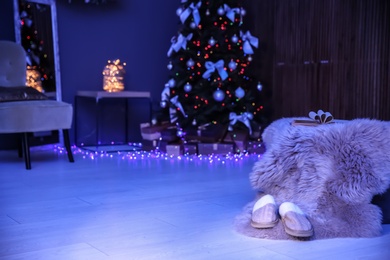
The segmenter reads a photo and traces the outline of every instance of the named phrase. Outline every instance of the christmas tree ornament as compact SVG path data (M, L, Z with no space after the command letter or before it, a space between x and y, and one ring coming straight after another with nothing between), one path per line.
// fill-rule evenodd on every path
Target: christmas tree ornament
M237 64L233 59L229 62L228 66L231 70L235 70L237 68Z
M241 15L244 16L246 15L246 10L243 8L241 8Z
M250 54L247 59L250 63L252 60L252 56Z
M177 135L179 137L183 137L185 135L184 131L180 128L178 129L177 130L176 136Z
M24 21L24 23L27 27L31 27L33 23L33 21L31 19L27 18L26 18L22 21Z
M233 130L233 127L238 121L243 123L249 130L249 134L251 135L252 134L252 130L250 122L253 118L253 114L246 112L239 115L233 112L232 111L229 115L230 124L229 125L229 129L230 131Z
M183 12L183 8L181 7L179 7L176 11L177 16L180 16Z
M197 124L196 119L193 119L192 124L194 126L198 125Z
M220 102L223 101L225 97L225 93L222 90L218 89L213 93L213 97L216 101Z
M191 29L194 29L198 26L193 22L191 22L190 25Z
M238 87L235 91L235 93L236 97L240 99L244 97L245 95L245 91L240 87Z
M208 16L210 15L210 12L208 8L205 13L207 17Z
M194 59L193 61L191 57L187 62L187 64L186 62L187 67L193 67L194 65Z
M243 49L245 54L253 54L254 52L252 48L252 46L257 48L258 46L258 38L251 35L249 31L248 31L244 34L241 30L240 35L241 37L244 42L243 47Z
M238 38L236 34L234 34L231 39L231 40L233 43L237 43L238 42Z
M222 80L224 80L228 77L228 73L225 70L224 66L224 62L222 59L214 63L208 60L205 64L205 68L207 69L202 76L205 79L207 79L217 70Z
M168 82L169 87L171 88L175 86L176 84L175 80L174 79L170 79Z
M193 3L191 3L189 7L187 9L183 10L181 14L180 15L180 19L183 24L184 24L188 17L192 14L193 20L196 26L198 26L200 22L201 19L200 14L198 9L201 7L202 2L200 0L196 5Z
M216 43L215 39L212 37L211 37L208 42L211 46L214 46Z
M192 85L191 84L187 82L184 87L184 91L186 92L190 92L192 89Z
M168 70L172 70L173 66L172 62L168 62L170 63L167 65Z
M222 6L218 8L217 13L221 16L225 14L225 11L223 7Z
M26 11L24 10L20 12L20 18L24 18L29 16L28 15Z
M258 91L262 91L263 87L261 83L259 82L258 81L257 87Z
M186 115L182 106L182 105L179 100L178 101L179 96L176 96L171 99L170 100L170 101L173 105L177 107L178 110L180 110L183 116L187 117L187 115Z
M240 8L230 8L226 3L224 6L224 10L226 11L226 15L228 18L229 19L233 22L235 21L235 16L236 14L240 14Z
M186 36L185 36L181 34L177 37L176 36L172 37L171 42L172 43L170 48L167 53L167 56L170 57L173 51L177 52L181 49L186 50L187 46L187 41L191 40L191 39L193 36L193 34L191 33Z
M167 102L166 101L162 101L161 100L160 105L162 108L166 108L167 106Z
M169 80L165 85L165 86L161 94L161 101L167 102L169 100L170 96L170 87ZM162 106L164 105L160 104L162 107L166 107L166 103L164 103L165 106Z

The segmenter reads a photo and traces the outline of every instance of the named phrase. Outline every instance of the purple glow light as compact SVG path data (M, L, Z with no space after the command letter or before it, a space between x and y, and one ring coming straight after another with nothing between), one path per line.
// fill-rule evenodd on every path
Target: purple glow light
M239 163L245 160L253 160L255 161L261 158L262 154L250 154L246 152L237 154L219 154L201 155L203 154L195 155L190 155L186 154L182 155L172 155L156 150L148 152L149 151L132 151L128 152L118 151L114 152L98 151L89 151L75 146L71 146L72 152L75 156L80 155L82 159L99 160L103 160L107 158L111 159L118 158L122 160L134 161L141 160L151 160L149 159L177 162L183 161L184 162L196 162L200 163L202 162L206 162L211 165L218 164L235 163ZM53 146L53 151L62 155L66 154L66 149L60 146Z

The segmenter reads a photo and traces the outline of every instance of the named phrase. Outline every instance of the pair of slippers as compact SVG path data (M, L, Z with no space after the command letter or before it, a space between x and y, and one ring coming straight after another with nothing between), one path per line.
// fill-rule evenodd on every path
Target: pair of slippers
M309 237L313 235L313 228L310 222L300 208L296 204L289 202L283 202L279 207L279 214L282 222L284 226L285 232L290 235L296 237ZM255 204L253 208L252 213L251 225L256 228L272 228L277 224L279 220L278 213L278 209L275 201L272 195L263 195Z

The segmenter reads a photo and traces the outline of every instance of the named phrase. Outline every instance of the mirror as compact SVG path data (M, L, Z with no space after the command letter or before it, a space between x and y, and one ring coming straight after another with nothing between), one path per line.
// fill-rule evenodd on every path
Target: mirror
M50 97L60 101L62 99L58 41L56 0L14 0L14 13L15 35L16 42L22 45L26 51L27 56L26 60L28 71L39 73L40 77L35 78L34 83L38 80L41 87L41 91Z

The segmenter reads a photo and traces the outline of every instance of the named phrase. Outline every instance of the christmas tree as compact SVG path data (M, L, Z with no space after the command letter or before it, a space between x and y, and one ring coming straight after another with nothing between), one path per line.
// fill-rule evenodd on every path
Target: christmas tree
M243 19L246 13L239 0L182 0L181 5L176 12L180 19L180 27L177 35L172 38L172 43L167 54L169 61L167 67L170 72L169 78L161 95L161 107L169 107L171 122L175 122L179 128L184 130L195 127L199 129L209 125L217 124L229 127L229 131L238 128L248 129L250 135L255 127L259 128L264 119L262 99L262 84L251 75L250 68L253 57L254 51L258 46L258 39L248 31L244 29Z

